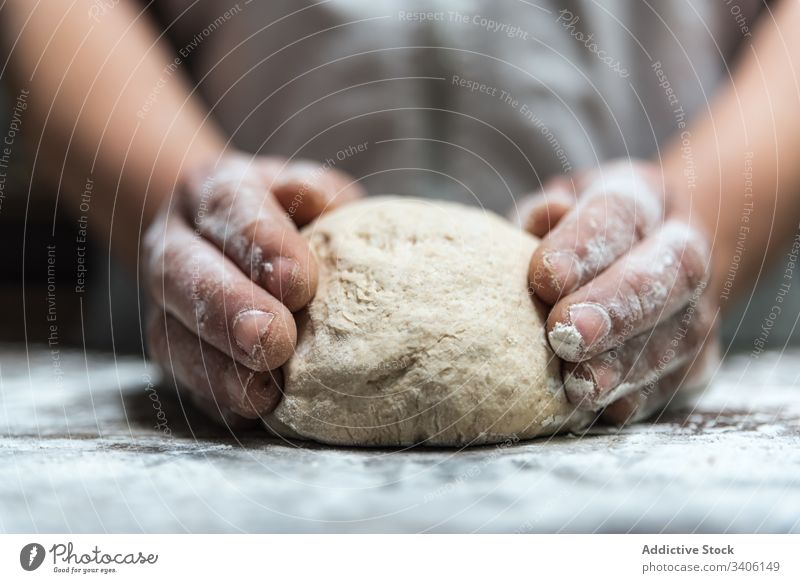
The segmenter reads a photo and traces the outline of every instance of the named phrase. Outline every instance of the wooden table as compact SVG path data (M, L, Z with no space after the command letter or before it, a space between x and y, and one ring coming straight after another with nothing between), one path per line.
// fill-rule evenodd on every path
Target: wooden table
M707 532L800 531L800 352L766 353L758 359L730 358L697 404L665 414L659 421L622 430L600 429L582 437L567 436L507 446L478 448L462 451L418 448L404 451L340 449L275 441L260 431L234 435L209 425L168 389L147 384L156 373L139 360L106 355L6 346L0 350L0 532L529 532Z

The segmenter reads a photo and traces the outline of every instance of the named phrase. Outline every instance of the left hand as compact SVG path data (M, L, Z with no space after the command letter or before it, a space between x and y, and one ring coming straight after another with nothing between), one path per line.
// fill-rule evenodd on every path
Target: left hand
M274 410L282 396L280 368L294 352L296 333L295 315L315 294L318 276L316 259L298 229L318 216L363 194L358 183L335 169L311 162L228 152L218 158L186 169L177 189L165 202L142 242L142 275L153 304L148 331L149 355L177 385L213 418L232 426L245 426Z
M532 291L546 304L552 307L547 322L548 339L555 353L564 361L562 369L568 399L579 408L601 412L604 420L619 424L647 417L667 404L681 387L697 386L717 355L714 325L718 311L707 290L710 255L706 234L694 226L687 195L669 187L656 165L627 160L599 167L591 172L550 181L541 191L522 202L519 212L521 226L542 239L531 260L529 274Z

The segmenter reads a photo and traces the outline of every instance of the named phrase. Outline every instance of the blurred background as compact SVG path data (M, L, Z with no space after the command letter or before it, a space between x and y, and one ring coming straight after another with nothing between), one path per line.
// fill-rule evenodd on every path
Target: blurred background
M83 293L75 292L78 281L78 250L80 233L78 219L59 210L56 201L57 187L32 177L33 151L23 138L14 142L0 209L0 299L4 308L0 313L0 340L6 342L47 343L51 324L48 320L48 285L53 284L57 301L58 342L103 351L142 354L140 313L146 308L137 290L137 282L109 256L107 249L100 248L90 240L86 244L86 280ZM744 297L724 316L722 332L724 350L750 352L772 307L789 257L787 247L782 263L772 269L758 282L750 282L754 290L752 297ZM800 285L795 282L768 337L766 347L777 349L800 344ZM4 85L0 96L1 126L5 135L9 127L13 99ZM59 258L48 271L48 248L54 244Z
M25 132L23 119L21 132L14 138L0 202L0 303L0 342L48 343L52 324L57 326L57 340L61 345L127 353L142 353L137 286L136 281L122 268L115 266L106 249L98 248L91 239L83 244L77 217L64 213L57 206L57 186L33 177L34 151ZM5 85L0 84L0 128L4 137L9 131L14 100ZM78 269L79 246L86 246L84 292L75 291L79 284ZM48 287L57 299L55 322L48 321ZM48 264L48 246L54 246L58 260Z

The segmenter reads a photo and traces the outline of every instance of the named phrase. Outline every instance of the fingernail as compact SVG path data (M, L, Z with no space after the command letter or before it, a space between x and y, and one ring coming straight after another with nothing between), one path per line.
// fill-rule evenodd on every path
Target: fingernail
M549 342L554 352L562 359L569 362L577 362L582 359L585 351L585 346L582 337L574 325L557 322L554 327L548 334Z
M583 410L593 410L593 402L596 392L596 387L594 379L591 375L576 368L564 374L564 387L568 400L577 408Z
M235 341L239 348L255 361L266 361L265 351L269 334L269 327L275 316L274 314L253 309L240 312L234 320L232 328Z
M556 251L548 253L543 256L543 262L550 272L551 276L551 284L554 289L562 294L572 293L580 284L582 267L579 259L574 253L566 251Z
M618 387L622 379L616 362L600 362L593 365L585 363L580 363L571 370L565 373L564 383L568 398L578 409L598 410L609 403L609 396L614 395L614 389Z
M283 396L282 390L279 383L276 385L275 375L275 371L271 371L262 375L258 375L258 379L253 389L247 389L248 398L252 403L255 410L261 415L270 413L276 408ZM256 396L251 396L255 393Z
M611 330L611 320L609 314L601 305L593 303L580 303L572 305L569 309L570 321L572 325L577 331L581 338L584 349L588 349L601 342L607 337Z
M278 404L282 396L275 383L272 372L251 374L238 389L236 394L228 394L234 407L234 411L240 415L247 418L259 417L273 411Z
M296 260L281 256L263 263L263 282L266 289L275 297L282 301L288 297L297 285L300 271L300 265Z

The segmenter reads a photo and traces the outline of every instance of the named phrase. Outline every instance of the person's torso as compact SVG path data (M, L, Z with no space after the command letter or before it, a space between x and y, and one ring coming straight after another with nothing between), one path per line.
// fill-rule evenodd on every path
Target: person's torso
M723 2L669 2L652 4L635 0L562 2L513 0L472 2L365 0L239 2L227 4L205 0L161 0L160 11L182 63L190 69L199 90L236 145L249 151L326 161L362 180L370 193L396 193L455 199L505 211L521 193L535 189L545 178L621 156L652 157L662 141L692 115L706 107L716 85L725 78L732 53L751 32L759 1L741 1L733 8Z

